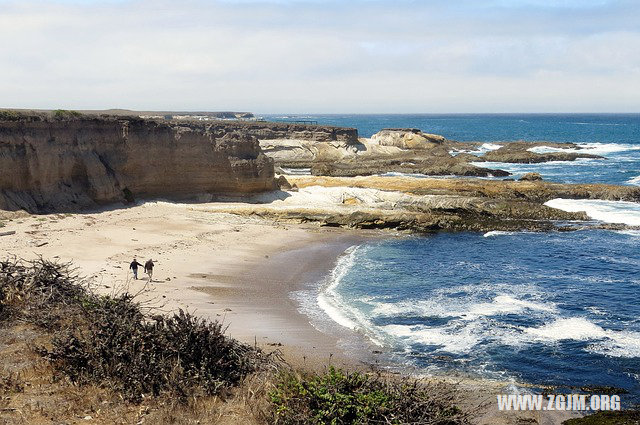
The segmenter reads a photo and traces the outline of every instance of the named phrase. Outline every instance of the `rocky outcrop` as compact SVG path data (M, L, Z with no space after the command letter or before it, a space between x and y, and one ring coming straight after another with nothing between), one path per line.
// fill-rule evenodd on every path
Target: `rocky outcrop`
M273 161L262 153L257 138L229 126L200 124L192 122L181 124L159 122L137 118L111 117L68 116L57 119L39 115L0 120L0 209L11 210L23 209L32 212L71 210L127 200L151 198L186 199L205 194L244 194L273 189Z
M519 181L538 181L543 180L542 176L538 173L532 172L528 172L530 173L526 173L520 177Z
M547 231L552 230L567 231L587 228L626 229L626 225L587 222L588 216L583 212L567 212L544 205L549 200L559 198L640 201L640 188L626 186L557 184L540 181L497 181L466 179L421 179L402 177L380 177L376 176L349 178L302 176L286 176L286 186L296 187L297 191L273 193L256 196L248 207L211 206L213 210L260 216L281 220L315 221L327 226L340 226L362 228L388 228L421 232L445 231L488 231L495 230L518 231Z
M471 159L464 155L456 157L449 154L454 149L468 148L473 145L448 140L441 136L424 133L416 129L384 129L370 138L353 139L353 133L348 133L349 137L337 137L333 135L337 131L334 129L325 133L332 134L330 138L307 135L304 139L299 137L300 132L289 134L286 138L264 139L257 133L262 148L267 155L273 158L277 166L289 168L311 168L311 174L343 177L352 176L379 174L391 172L402 173L417 173L427 175L447 175L487 177L492 176L508 176L508 172L483 168L470 164ZM322 126L309 126L309 132L324 131Z
M418 129L384 129L372 136L371 141L381 146L393 146L402 149L420 149L433 148L432 144L442 144L448 140L442 136L424 133Z
M597 199L613 201L626 201L640 203L640 187L603 184L566 184L541 181L510 181L470 179L443 179L425 178L419 179L407 177L385 177L375 176L351 178L318 177L313 176L286 176L289 183L303 189L308 186L371 188L388 191L396 191L418 195L444 195L518 201L522 200L540 204L556 198L573 199Z
M485 161L511 163L520 163L531 164L555 161L574 161L578 159L606 159L601 156L579 152L580 147L574 144L563 144L544 142L510 142L505 144L499 149L486 153L481 159ZM566 151L550 152L534 152L530 150L537 147L543 147L550 148L563 149ZM574 153L568 150L576 150Z

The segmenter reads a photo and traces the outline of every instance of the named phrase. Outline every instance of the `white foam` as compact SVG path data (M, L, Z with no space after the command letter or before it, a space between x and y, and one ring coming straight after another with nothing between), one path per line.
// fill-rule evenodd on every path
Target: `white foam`
M590 345L587 349L592 352L613 357L623 357L627 358L640 357L640 333L636 332L607 330L596 324L584 318L563 318L537 328L525 328L524 332L539 341L556 342L566 340L587 341L592 340L597 341Z
M475 155L482 155L488 152L499 149L503 146L498 144L492 143L484 143L476 149L463 150L453 150L449 152L452 156L462 153L467 153Z
M640 230L619 230L621 231L616 231L616 233L625 235L633 237L640 237Z
M640 204L632 202L620 201L588 200L575 200L558 198L546 202L545 205L554 208L569 212L585 212L590 218L608 223L626 224L632 226L640 226Z
M490 151L501 149L502 145L500 145L492 143L483 143L480 148L481 150Z
M466 326L461 329L453 329L446 327L437 327L431 328L419 325L410 326L408 325L389 325L381 327L385 332L395 337L407 340L407 342L438 346L442 350L451 353L460 354L468 352L479 343L480 335L473 326Z
M633 178L632 178L627 181L627 183L634 185L640 185L640 176L638 176Z
M585 340L605 338L608 335L604 329L584 318L563 318L558 319L551 323L535 328L525 328L524 332L537 339L550 341L575 340Z
M489 231L484 234L483 237L487 238L488 237L501 236L508 235L512 235L516 234L516 232L500 231Z
M623 331L617 332L611 331L607 331L607 340L594 344L589 347L589 350L600 354L615 357L622 357L627 358L640 357L640 333L636 332Z
M553 153L568 152L573 153L578 152L578 150L574 148L561 148L546 146L538 146L527 149L527 151L538 154Z
M612 153L629 151L640 150L640 145L625 144L611 143L581 143L577 145L582 148L581 151L582 152L593 154L605 154Z
M360 332L370 339L373 343L379 346L383 345L374 331L376 327L357 309L352 307L347 303L337 290L342 283L344 278L355 264L357 255L363 248L360 246L351 246L345 252L338 260L328 279L328 285L317 295L317 303L321 310L325 312L329 318L339 325L352 330Z
M521 313L527 310L541 312L556 312L556 306L551 303L542 303L518 299L510 295L496 295L491 302L469 302L468 300L436 295L428 300L412 300L396 303L387 303L383 302L373 303L374 307L372 311L373 315L379 317L407 316L442 317L440 318L454 317L466 321L472 321L482 317Z
M359 246L354 246L347 249L343 255L338 260L329 277L329 283L324 290L319 293L317 300L321 309L326 312L329 317L341 326L354 330L358 328L357 322L344 311L349 311L348 307L336 290L341 283L343 279L355 263L355 256Z

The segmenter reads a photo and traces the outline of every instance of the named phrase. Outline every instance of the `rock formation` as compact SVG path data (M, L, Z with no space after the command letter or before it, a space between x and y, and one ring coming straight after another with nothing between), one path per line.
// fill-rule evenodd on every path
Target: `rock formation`
M274 184L272 160L263 154L255 137L232 128L193 123L180 124L159 122L137 118L72 116L54 118L40 114L10 116L6 114L0 124L0 209L11 210L23 209L32 212L71 210L127 200L151 198L185 199L204 194L240 194L271 190Z
M370 138L358 138L355 129L342 129L342 133L336 127L308 126L306 131L299 130L287 133L285 138L276 137L265 138L257 131L252 132L260 141L261 146L266 154L274 159L276 166L290 168L310 168L312 174L344 177L353 176L379 174L391 172L402 173L417 173L427 175L490 176L508 176L508 172L483 168L470 164L471 159L464 155L454 156L449 152L456 149L467 149L476 145L448 140L441 136L424 133L416 129L385 129ZM270 129L265 133L273 135L274 130Z
M579 152L581 148L575 144L569 143L562 144L549 142L508 142L498 149L487 153L480 160L495 162L516 163L525 163L530 164L554 161L574 161L577 159L604 159L604 157L596 155ZM533 152L532 149L537 147L564 149L564 151L552 152ZM573 152L568 150L576 150Z
M585 212L565 212L543 204L554 198L640 201L640 187L593 184L560 184L541 181L498 181L474 179L440 179L374 176L350 178L303 176L286 176L286 185L299 188L297 192L285 192L256 195L249 206L209 206L210 210L262 216L278 220L315 221L327 226L341 226L361 228L390 228L420 232L446 231L488 231L492 230L521 231L577 230L587 228L626 229L626 225L587 223L578 223L589 219Z

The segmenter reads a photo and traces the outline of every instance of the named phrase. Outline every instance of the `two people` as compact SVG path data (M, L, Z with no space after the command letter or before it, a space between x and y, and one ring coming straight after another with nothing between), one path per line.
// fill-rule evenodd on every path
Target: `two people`
M133 261L130 264L130 269L132 270L134 278L136 281L138 278L138 267L144 267L144 271L149 277L149 282L153 281L152 280L152 277L154 265L154 264L151 258L146 262L144 266L137 261L137 258L134 257Z

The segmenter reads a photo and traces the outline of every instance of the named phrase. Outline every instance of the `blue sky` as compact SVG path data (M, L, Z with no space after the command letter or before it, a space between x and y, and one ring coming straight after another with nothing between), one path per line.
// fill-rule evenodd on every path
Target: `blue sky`
M85 0L0 0L0 107L98 109L115 107L151 110L248 110L258 112L394 113L417 112L640 112L640 2L633 0L469 0L447 1L368 0L350 1L290 0L205 1Z

